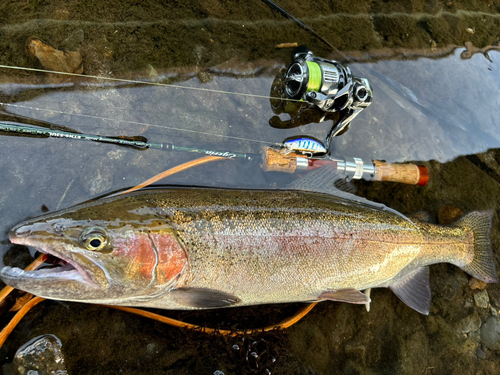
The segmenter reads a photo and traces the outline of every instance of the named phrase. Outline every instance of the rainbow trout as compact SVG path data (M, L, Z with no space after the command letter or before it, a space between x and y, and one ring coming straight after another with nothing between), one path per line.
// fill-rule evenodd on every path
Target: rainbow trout
M99 199L21 223L10 231L10 240L14 243L29 246L60 259L60 265L31 272L9 267L2 268L0 276L8 285L46 298L71 301L171 309L200 309L288 302L328 300L365 304L371 300L361 291L377 287L390 287L405 304L424 314L428 314L431 298L428 265L443 262L452 263L471 275L488 283L498 282L489 238L493 211L471 212L450 226L438 226L408 218L381 205L358 199L315 192L287 190L279 191L194 188L171 188L147 190Z

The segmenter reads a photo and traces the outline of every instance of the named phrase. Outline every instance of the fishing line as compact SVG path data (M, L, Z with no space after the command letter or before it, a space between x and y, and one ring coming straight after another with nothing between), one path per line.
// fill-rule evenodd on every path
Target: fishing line
M294 22L309 33L323 42L331 48L335 50L336 48L326 40L323 38L312 29L301 21L279 6L275 3L269 0L261 0L272 9L276 11L285 17L288 18Z
M281 100L283 98L277 97L272 97L263 95L243 93L221 90L193 87L171 84L167 84L159 82L154 82L137 80L133 80L109 77L91 75L87 75L75 73L61 72L42 69L4 65L0 65L0 68L16 70L38 72L43 73L63 75L73 77L90 78L98 80L106 80L116 82L121 82L135 84L147 85L183 89L215 93L257 98ZM301 100L289 99L285 100L296 102Z
M136 125L148 126L156 128L183 132L197 134L207 136L213 136L235 140L240 141L251 142L263 144L268 145L274 144L278 145L280 143L275 143L271 142L252 139L248 139L243 137L239 137L212 133L193 130L188 129L184 129L172 127L156 124L139 122L135 121L127 120L118 120L121 122ZM102 120L116 122L116 119L83 114L74 113L70 113L62 111L28 106L23 105L0 102L0 106L14 107L18 108L29 109L45 112L55 113L62 114L67 114L72 116L76 116L94 119L98 120Z

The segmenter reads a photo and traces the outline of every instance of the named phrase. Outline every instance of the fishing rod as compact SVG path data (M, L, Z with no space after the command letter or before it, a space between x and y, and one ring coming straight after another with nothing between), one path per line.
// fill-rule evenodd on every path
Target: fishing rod
M260 167L266 172L300 173L309 171L332 163L339 172L343 173L350 179L360 179L376 181L390 181L423 186L427 184L429 176L427 167L410 164L395 164L372 160L364 161L360 158L352 157L330 157L325 155L327 151L321 142L311 137L293 137L284 141L281 146L263 146L260 153L245 153L230 151L210 150L180 146L169 143L160 143L116 137L110 137L49 129L35 126L3 121L0 125L0 131L16 134L21 134L77 140L85 140L120 145L142 150L149 148L164 151L175 151L195 153L232 159L243 159L250 162L260 162Z
M283 16L293 21L294 22L303 29L305 30L323 42L335 51L335 47L333 45L323 38L312 29L301 21L279 6L275 3L269 0L262 0L262 2L269 6L272 9L276 11L282 15Z
M242 153L225 151L209 150L174 145L170 143L156 143L139 140L117 137L110 137L57 130L29 125L22 125L11 122L4 121L0 123L0 131L12 133L22 134L58 138L62 138L78 140L87 140L96 142L107 143L130 147L141 150L150 148L165 151L179 151L195 153L199 153L212 156L218 156L228 158L242 158L250 161L260 159L260 154Z

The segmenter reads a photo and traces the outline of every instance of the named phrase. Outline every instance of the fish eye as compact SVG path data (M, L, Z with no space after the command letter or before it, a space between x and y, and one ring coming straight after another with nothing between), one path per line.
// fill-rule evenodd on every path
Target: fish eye
M94 251L98 251L103 249L107 244L107 237L106 232L103 228L97 227L91 227L83 231L79 239L82 244L87 250Z

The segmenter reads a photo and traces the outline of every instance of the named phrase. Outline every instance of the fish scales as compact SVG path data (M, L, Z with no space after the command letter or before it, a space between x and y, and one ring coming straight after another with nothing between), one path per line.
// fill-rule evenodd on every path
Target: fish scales
M407 218L395 212L333 195L300 191L280 191L190 188L173 188L162 190L148 190L97 200L21 223L11 231L10 241L31 246L59 257L69 263L61 269L29 272L5 267L0 275L8 284L44 297L98 303L178 309L195 309L331 299L355 303L367 303L370 299L358 291L375 287L390 287L406 304L426 314L430 300L427 265L442 262L452 263L487 282L496 282L496 273L488 240L492 212L473 212L451 226L438 226Z
M417 256L422 246L429 246L431 238L425 236L419 228L399 216L389 213L349 206L323 195L298 192L236 192L224 190L193 195L188 191L176 193L176 203L154 196L157 206L172 210L172 206L191 207L177 212L173 216L176 229L189 254L190 276L187 285L191 287L221 289L238 296L247 304L314 300L322 290L350 287L361 289L380 284L391 278ZM366 270L374 271L367 274Z

